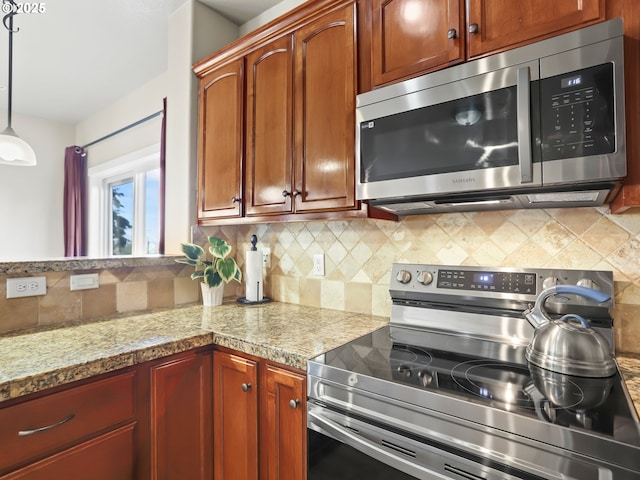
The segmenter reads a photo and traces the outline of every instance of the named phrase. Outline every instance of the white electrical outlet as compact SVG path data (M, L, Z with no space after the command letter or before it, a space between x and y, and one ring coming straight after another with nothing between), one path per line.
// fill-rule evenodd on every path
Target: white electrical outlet
M317 276L325 276L324 254L320 253L321 254L314 254L313 257L313 274Z
M42 276L40 277L31 277L9 278L8 277L6 285L7 291L7 298L12 298L33 296L46 295L46 277Z
M263 268L265 268L269 269L271 266L271 262L270 255L271 257L271 252L270 248L264 248L262 249L263 259Z

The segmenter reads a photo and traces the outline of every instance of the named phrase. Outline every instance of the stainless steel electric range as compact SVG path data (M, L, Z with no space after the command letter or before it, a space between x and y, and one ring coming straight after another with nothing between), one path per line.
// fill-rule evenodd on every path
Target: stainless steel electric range
M393 302L389 325L319 356L308 363L308 479L488 479L530 479L617 480L640 479L640 423L619 371L607 378L585 378L554 373L529 364L524 353L534 331L522 314L545 288L560 284L587 286L613 296L612 272L595 271L495 268L394 264L389 288ZM546 301L546 309L552 316L579 313L613 345L612 301L600 304L573 295L557 295Z

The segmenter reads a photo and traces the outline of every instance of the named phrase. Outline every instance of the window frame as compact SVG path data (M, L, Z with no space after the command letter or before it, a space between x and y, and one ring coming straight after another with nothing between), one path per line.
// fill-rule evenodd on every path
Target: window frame
M156 255L145 253L145 228L137 229L133 231L131 255L115 255L111 254L113 245L111 216L112 212L110 185L132 177L134 185L134 197L140 188L145 189L145 173L154 170L160 169L160 143L158 143L89 168L88 173L89 197L88 195L89 213L88 224L89 228L88 255L92 257L135 257ZM134 203L133 218L144 218L146 195L140 195L139 201Z

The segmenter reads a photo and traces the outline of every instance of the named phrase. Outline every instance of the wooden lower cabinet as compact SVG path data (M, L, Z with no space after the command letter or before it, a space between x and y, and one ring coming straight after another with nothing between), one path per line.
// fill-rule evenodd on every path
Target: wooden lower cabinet
M0 404L0 480L50 480L54 479L95 480L211 480L213 476L213 452L212 351L209 346L140 364L115 373L103 375Z
M301 373L295 372L262 359L235 352L215 351L214 359L214 479L219 480L227 479L242 480L264 479L283 480L304 480L306 475L306 377Z
M239 356L215 351L214 356L214 419L213 423L214 435L214 479L227 479L247 480L258 478L258 390L257 363Z
M134 468L134 434L135 424L132 423L103 435L99 436L1 477L2 480L45 480L62 479L85 480L120 480L135 479Z
M151 479L156 480L211 480L212 473L212 351L191 352L149 365L150 395L150 420L149 437L151 464Z

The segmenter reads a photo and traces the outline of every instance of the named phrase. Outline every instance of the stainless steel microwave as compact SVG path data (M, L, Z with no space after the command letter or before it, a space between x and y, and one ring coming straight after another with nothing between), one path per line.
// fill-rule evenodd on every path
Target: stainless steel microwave
M549 39L358 95L356 113L357 198L400 215L443 211L600 205L611 200L626 175L626 165L622 20L615 19Z

